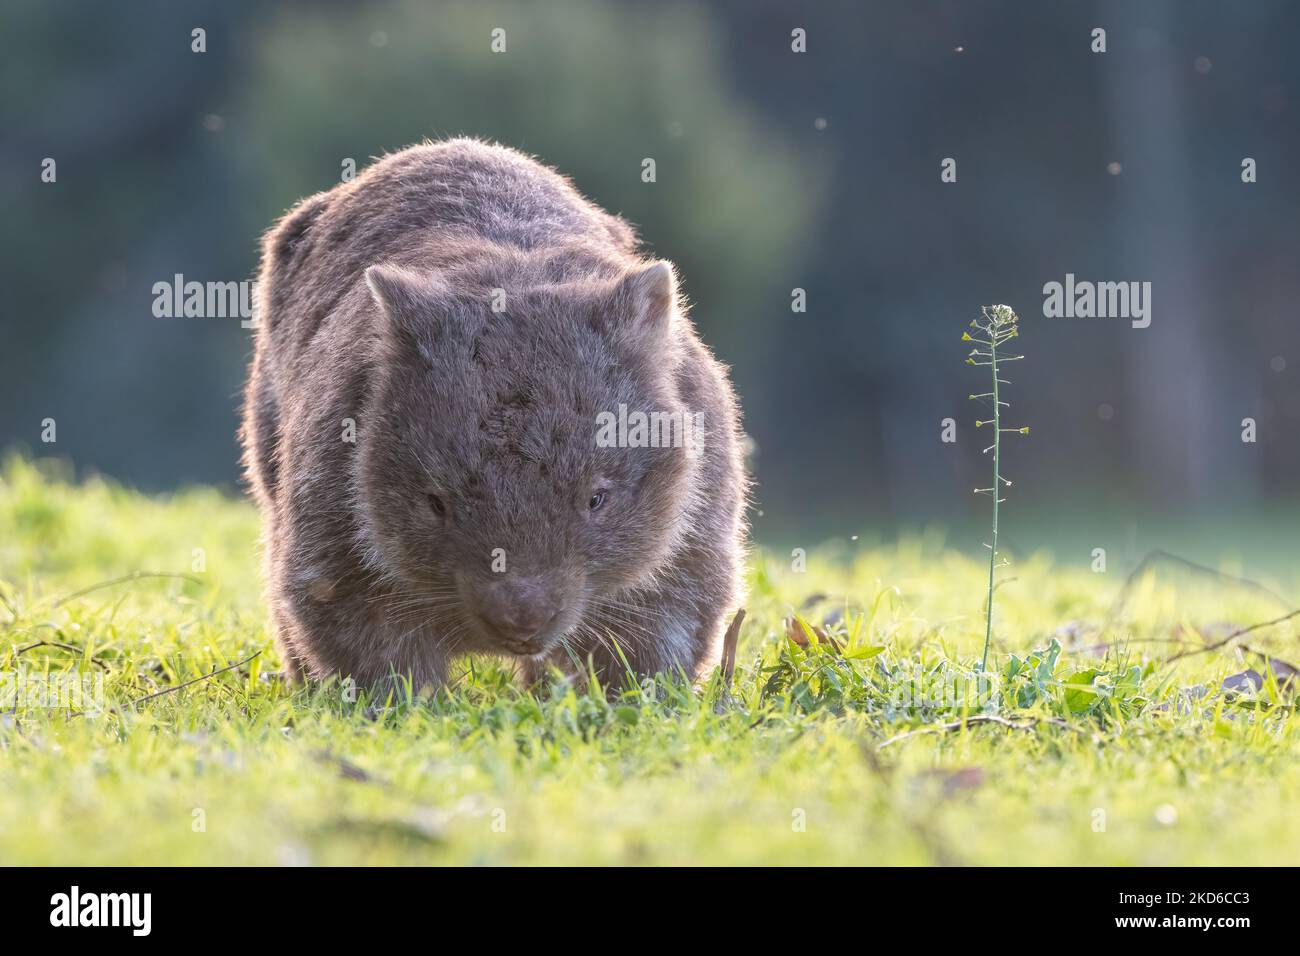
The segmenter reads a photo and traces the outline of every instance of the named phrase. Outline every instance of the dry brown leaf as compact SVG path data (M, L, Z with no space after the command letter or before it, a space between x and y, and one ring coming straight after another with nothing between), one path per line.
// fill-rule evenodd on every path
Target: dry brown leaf
M721 669L724 682L729 684L734 674L739 634L746 615L746 610L742 608L737 611L724 635Z
M787 637L800 647L806 647L810 644L807 633L796 616L783 619ZM807 622L808 628L812 630L818 642L827 644L838 652L842 652L842 644L827 632L823 627Z

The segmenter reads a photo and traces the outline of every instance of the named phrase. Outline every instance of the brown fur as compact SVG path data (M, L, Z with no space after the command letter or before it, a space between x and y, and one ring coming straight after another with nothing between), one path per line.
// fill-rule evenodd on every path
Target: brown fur
M471 139L413 146L376 162L353 181L301 201L268 233L263 244L256 349L247 386L241 435L248 478L264 518L265 566L273 628L286 665L298 676L350 675L367 686L408 675L416 688L442 683L453 656L480 651L520 657L530 678L549 663L591 658L606 684L622 683L615 642L638 675L683 671L693 679L717 661L724 624L741 600L744 482L736 402L723 368L702 344L685 314L670 266L640 259L631 228L583 199L562 176L515 151ZM597 448L597 414L628 409L700 412L706 429L702 454L692 458L681 448ZM525 644L506 641L483 622L497 589L545 595L552 623ZM506 571L493 570L494 549L504 549ZM355 444L344 441L345 418L355 421ZM494 290L504 290L505 311L492 310Z

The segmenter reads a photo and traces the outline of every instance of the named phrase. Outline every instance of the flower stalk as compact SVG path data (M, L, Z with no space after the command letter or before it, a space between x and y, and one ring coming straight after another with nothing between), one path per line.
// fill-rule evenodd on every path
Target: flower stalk
M990 369L992 388L990 392L969 395L970 400L991 400L992 419L975 421L976 428L993 426L993 443L983 450L984 454L992 453L992 487L974 489L976 494L988 494L992 499L991 541L984 544L990 551L986 604L986 630L980 671L986 670L991 641L996 569L1009 563L1004 560L999 564L998 538L999 530L999 506L1005 500L1000 493L1003 488L1009 488L1012 483L1001 474L1001 437L1002 433L1029 434L1029 427L1003 427L1001 409L1010 405L1001 398L1001 386L1011 384L1000 376L1001 364L1024 359L1024 355L1009 355L1000 349L1018 335L1018 315L1007 305L993 305L981 307L981 317L969 323L975 334L964 332L961 340L975 345L967 357L967 364Z

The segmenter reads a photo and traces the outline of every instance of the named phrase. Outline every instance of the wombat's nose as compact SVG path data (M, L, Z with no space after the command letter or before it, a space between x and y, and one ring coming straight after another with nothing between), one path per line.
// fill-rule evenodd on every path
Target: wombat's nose
M490 583L481 589L479 595L479 614L499 636L516 641L526 640L541 631L556 615L559 604L551 590L538 580L530 578L512 578Z

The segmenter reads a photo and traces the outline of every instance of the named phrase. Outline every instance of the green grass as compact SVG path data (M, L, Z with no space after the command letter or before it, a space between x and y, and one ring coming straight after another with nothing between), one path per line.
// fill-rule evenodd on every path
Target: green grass
M1300 736L1288 700L1275 686L1252 698L1229 698L1218 691L1224 676L1263 663L1230 649L1164 662L1180 646L1287 613L1288 606L1247 587L1169 564L1130 588L1115 642L1101 650L1086 629L1104 622L1124 575L1058 567L1046 555L1019 556L998 596L990 669L999 677L992 705L1023 730L987 724L884 741L976 713L985 700L936 696L945 681L969 691L983 640L984 557L959 554L934 534L864 551L824 548L797 574L785 556L756 554L735 682L725 700L716 680L698 692L671 683L608 700L559 683L537 698L514 689L502 664L472 661L449 693L416 695L385 708L346 700L337 684L288 690L276 677L257 576L257 520L251 506L206 489L149 499L98 481L75 484L14 459L0 474L0 675L102 673L109 714L96 715L11 699L0 716L0 864L570 863L1162 864L1293 863L1300 848ZM838 608L827 641L801 648L786 638L782 618L798 610L813 625ZM1251 647L1295 659L1294 621L1244 636ZM259 653L250 662L173 692L134 702ZM1289 599L1300 591L1293 577L1266 583ZM141 570L189 577L142 577L98 586Z

